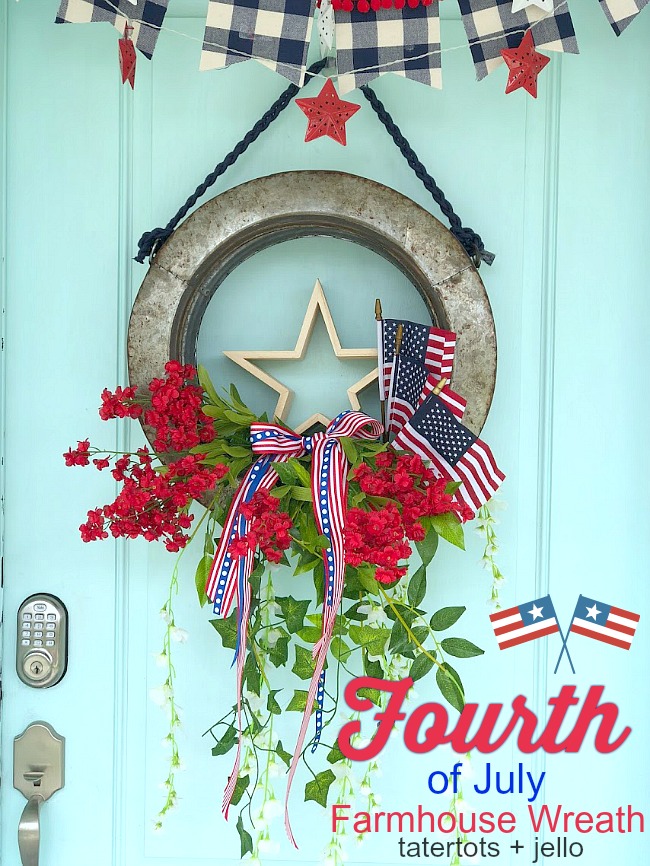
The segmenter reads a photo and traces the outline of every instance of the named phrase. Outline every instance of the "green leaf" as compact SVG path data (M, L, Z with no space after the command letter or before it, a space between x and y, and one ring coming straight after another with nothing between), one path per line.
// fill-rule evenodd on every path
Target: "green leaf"
M303 573L314 570L319 564L322 568L322 560L311 557L303 560L301 556L301 559L296 566L293 573L295 577Z
M420 645L424 644L429 634L429 630L427 626L418 626L411 629L413 637L411 640L416 642Z
M285 620L287 630L291 633L297 632L303 625L305 616L310 604L309 600L297 600L290 596L288 597L276 597L275 600L280 607Z
M315 667L315 661L312 657L311 650L297 644L295 647L295 662L292 668L292 672L302 680L310 680L313 675Z
M355 466L359 460L358 450L350 437L341 437L339 440L347 459L352 466Z
M308 691L296 689L289 703L286 708L287 711L292 711L305 712L307 704ZM312 713L315 711L317 703L316 700L312 709Z
M237 644L237 612L233 611L227 618L210 620L210 624L214 627L219 634L224 648L235 649Z
M466 610L465 606L458 606L456 607L446 607L435 612L430 621L431 628L435 631L442 631L447 629L456 623Z
M311 489L299 486L291 486L291 495L293 499L300 501L308 502L312 502L312 494Z
M379 586L374 576L374 569L362 566L357 569L357 578L363 589L364 589L371 594L378 595L379 593Z
M448 482L445 488L445 493L449 495L453 495L462 485L460 481L452 481Z
M330 751L327 756L327 760L331 765L345 759L345 757L338 746L338 742L336 742Z
M279 637L278 639L273 647L269 649L269 658L271 662L276 668L287 664L288 658L289 635Z
M425 596L426 592L426 565L421 565L410 578L408 589L408 599L411 606L416 607L421 603Z
M199 364L197 370L199 384L206 394L210 401L212 403L218 406L221 402L212 383L209 375L205 367Z
M374 628L364 625L360 626L352 625L349 630L349 635L353 642L363 647L373 655L379 655L383 653L386 642L390 635L389 631L386 627Z
M292 760L292 755L287 751L283 747L282 743L279 739L275 751L279 758L285 763L289 768Z
M438 533L434 530L429 530L422 542L416 542L416 548L425 567L431 562L438 548Z
M237 731L233 725L230 725L223 736L219 739L211 751L213 756L219 756L227 753L230 749L236 745L238 737Z
M465 639L452 637L443 639L441 643L443 650L453 656L460 658L468 658L478 656L484 654L483 650L471 642Z
M327 805L327 798L330 786L335 779L334 773L328 769L317 774L315 778L306 784L305 789L305 801L311 800L315 801L325 808Z
M406 648L409 642L409 636L402 622L396 619L391 630L389 649L392 653L399 654L400 649Z
M308 643L315 644L321 637L322 631L314 626L306 626L298 631L297 634L300 639Z
M452 512L447 512L442 514L433 516L431 519L432 524L436 532L443 538L450 543L464 550L465 549L463 527L458 517Z
M241 800L250 782L250 777L247 775L237 779L231 802L232 805L237 805Z
M257 661L253 652L248 652L245 662L243 674L244 681L249 689L257 695L260 696L261 690L261 673L258 666Z
M432 668L434 664L433 660L424 654L420 654L415 659L410 668L409 675L413 680L414 682L424 677Z
M436 672L436 682L444 698L458 711L462 711L465 704L464 691L459 675L452 666L445 662L442 668L438 668Z
M380 679L384 679L384 673L381 664L378 660L369 660L366 655L364 655L363 664L364 673L368 676Z
M365 687L358 690L357 694L361 697L367 698L373 703L378 706L381 706L382 697L382 693L378 689L372 688L367 688Z
M279 499L281 499L291 494L292 488L289 486L275 486L270 492L271 495Z
M195 575L195 584L199 600L201 607L207 603L208 597L205 591L208 575L214 558L206 553L198 563Z
M297 480L297 476L294 468L287 463L283 462L275 462L271 465L278 475L281 483L288 485L293 485Z
M323 549L329 549L331 546L329 539L324 535L319 535L316 540L316 547Z
M290 458L288 464L293 470L298 479L303 486L311 488L311 477L309 472L301 462L296 458Z
M251 835L244 829L242 815L240 814L237 822L236 827L240 840L240 857L243 859L247 853L253 853L253 841ZM235 803L234 798L231 802Z
M275 696L277 694L282 690L279 689L277 690L270 690L267 700L267 710L272 714L280 715L282 711L280 706Z
M334 657L342 662L346 662L350 655L352 650L342 639L340 636L335 636L332 641L331 646L331 651Z

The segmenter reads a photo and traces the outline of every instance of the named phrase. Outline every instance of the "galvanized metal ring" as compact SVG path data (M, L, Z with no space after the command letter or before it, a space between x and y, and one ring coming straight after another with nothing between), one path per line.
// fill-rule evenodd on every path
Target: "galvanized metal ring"
M239 264L260 251L281 242L307 236L329 236L353 241L379 254L403 272L424 299L433 322L458 334L453 387L468 400L465 423L478 434L486 420L495 386L497 354L495 328L488 297L476 267L454 236L433 216L407 197L374 181L345 173L324 171L295 171L256 179L221 194L195 211L157 251L134 302L128 334L129 377L132 384L144 383L161 374L169 357L195 364L198 333L208 303L223 281Z

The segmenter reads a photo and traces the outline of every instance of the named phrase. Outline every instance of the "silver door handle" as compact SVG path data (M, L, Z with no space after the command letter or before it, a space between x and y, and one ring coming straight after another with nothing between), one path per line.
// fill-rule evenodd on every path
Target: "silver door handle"
M21 815L18 831L18 843L22 866L39 866L40 830L40 808L44 800L39 794L30 797Z
M65 741L51 726L44 722L35 722L26 728L24 733L14 739L14 787L22 793L28 800L20 819L18 831L18 843L22 866L38 866L40 849L40 808L43 803L64 786L64 763Z

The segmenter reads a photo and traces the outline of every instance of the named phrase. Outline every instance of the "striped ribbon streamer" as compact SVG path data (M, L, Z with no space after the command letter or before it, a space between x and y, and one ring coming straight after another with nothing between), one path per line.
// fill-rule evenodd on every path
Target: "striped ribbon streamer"
M241 505L250 501L256 490L272 488L278 482L278 475L271 464L312 454L311 487L315 520L319 533L327 538L329 546L324 552L324 602L321 637L312 650L315 664L301 726L289 771L285 804L285 827L292 844L297 847L288 818L288 803L291 786L308 729L313 708L316 703L316 730L312 751L318 744L322 728L322 712L325 684L324 668L343 591L345 566L345 550L344 537L349 465L340 442L341 437L371 440L381 437L384 428L379 422L359 412L348 411L340 414L329 424L325 432L304 437L278 425L258 423L251 425L250 435L253 452L260 456L246 474L232 502L208 578L205 592L214 603L214 613L227 617L236 596L238 612L237 642L236 650L239 740L234 765L225 790L222 810L226 817L239 773L241 729L241 696L251 590L249 580L253 567L254 553L250 550L244 558L232 557L229 552L231 541L247 533L247 522L240 510Z

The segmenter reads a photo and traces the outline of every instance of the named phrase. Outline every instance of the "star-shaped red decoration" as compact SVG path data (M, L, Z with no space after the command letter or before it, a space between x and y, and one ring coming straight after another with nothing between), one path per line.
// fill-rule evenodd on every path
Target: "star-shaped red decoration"
M317 97L296 99L295 102L308 118L308 123L305 138L305 143L323 136L327 136L345 146L346 142L346 133L345 124L359 109L360 105L341 100L338 95L331 79L328 79Z
M518 48L501 50L501 54L509 68L509 75L505 91L506 94L523 87L532 97L537 98L537 76L550 61L549 57L540 53L535 50L532 32L529 28L524 35Z

